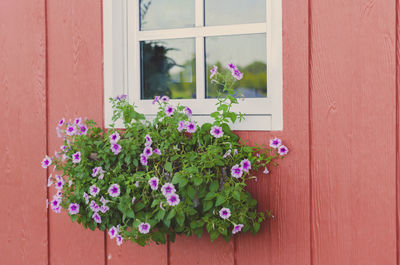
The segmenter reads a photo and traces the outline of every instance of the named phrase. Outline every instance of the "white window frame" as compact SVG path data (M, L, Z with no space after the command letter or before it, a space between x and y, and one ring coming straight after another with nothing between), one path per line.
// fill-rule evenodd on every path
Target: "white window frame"
M216 100L205 98L205 72L204 37L213 36L229 36L243 34L266 33L267 39L267 98L246 98L232 109L244 113L246 117L245 121L233 125L234 130L283 130L283 122L282 93L283 88L282 67L282 5L281 0L266 0L266 23L260 23L214 26L203 26L203 19L204 9L203 0L195 0L195 27L175 29L139 31L139 0L103 0L103 39L104 61L104 111L106 128L111 122L112 109L108 99L114 96L114 88L119 88L119 94L123 93L128 95L130 103L135 103L139 112L143 113L150 118L156 114L158 108L151 104L152 100L140 100L140 40L151 40L185 38L195 38L196 56L196 99L190 99L170 100L175 106L178 102L191 108L194 114L193 119L201 123L213 120L207 115L216 110ZM123 124L117 124L117 127L122 128Z

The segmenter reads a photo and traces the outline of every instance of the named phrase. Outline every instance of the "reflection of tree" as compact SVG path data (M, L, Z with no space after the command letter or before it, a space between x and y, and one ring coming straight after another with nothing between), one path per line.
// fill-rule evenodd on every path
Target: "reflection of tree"
M244 74L243 79L235 83L234 87L236 91L243 93L245 97L265 97L267 92L266 89L267 85L266 82L267 78L266 71L266 63L259 61L255 61L245 66L237 66ZM221 93L223 87L216 86L215 84L211 84L210 80L207 77L208 83L207 96L212 98L218 96L218 89ZM218 70L221 72L229 71L225 68L228 67L218 62L214 65L218 66ZM213 65L207 65L208 75Z

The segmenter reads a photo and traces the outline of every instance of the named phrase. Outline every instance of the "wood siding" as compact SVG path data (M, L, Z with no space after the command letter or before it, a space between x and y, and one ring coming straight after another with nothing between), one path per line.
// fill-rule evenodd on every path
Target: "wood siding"
M399 265L399 201L398 190L400 186L399 127L400 120L399 95L400 77L399 0L283 0L283 104L284 130L280 132L239 132L241 137L253 143L267 143L272 136L281 137L292 151L269 176L260 176L258 182L250 183L249 189L259 200L261 209L271 209L276 217L263 225L258 236L240 235L228 244L222 240L210 243L208 238L178 237L175 243L144 248L128 243L119 247L102 232L85 230L76 223L72 223L65 213L55 214L45 208L46 197L50 199L55 190L46 190L47 172L39 166L45 153L51 153L61 144L55 130L57 120L63 117L90 117L103 124L102 0L0 0L0 202L0 233L0 264L85 264L124 265L128 264L165 265L203 264L212 265L325 265L360 264Z

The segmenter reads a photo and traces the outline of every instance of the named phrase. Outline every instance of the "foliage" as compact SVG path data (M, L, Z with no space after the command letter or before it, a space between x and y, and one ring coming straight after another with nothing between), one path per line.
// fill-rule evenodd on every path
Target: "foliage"
M235 233L249 231L255 234L259 231L261 223L270 213L257 211L257 202L246 189L246 180L257 178L251 174L262 168L268 173L267 165L284 156L288 151L277 138L271 140L270 146L250 146L243 142L231 130L229 124L243 119L243 115L231 111L232 105L238 103L233 87L235 81L243 76L230 65L232 74L224 75L213 69L211 76L213 82L223 86L217 105L217 111L211 114L215 122L199 125L191 121L192 114L190 108L180 105L175 107L170 104L168 97L157 97L152 104L158 104L159 110L153 121L147 121L144 115L137 112L134 105L129 104L125 96L110 99L114 108L113 122L122 119L125 127L124 131L114 129L114 123L108 131L96 126L95 122L78 118L71 122L60 121L57 130L65 143L53 158L46 156L42 163L43 168L52 166L62 175L49 176L49 185L54 184L58 192L50 203L52 210L59 213L62 208L67 209L72 221L76 221L86 228L107 230L111 238L116 238L118 246L126 239L143 246L152 240L157 243L164 243L168 240L174 241L176 234L196 235L201 238L204 230L208 232L212 241L221 236L228 241Z

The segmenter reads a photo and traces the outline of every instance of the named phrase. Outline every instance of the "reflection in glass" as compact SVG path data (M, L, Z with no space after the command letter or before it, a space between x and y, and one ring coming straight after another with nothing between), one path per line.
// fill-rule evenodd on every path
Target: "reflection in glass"
M187 39L175 39L167 40L145 41L140 41L141 55L141 99L152 99L156 96L168 95L171 98L195 98L196 94L195 53L195 42L193 38Z
M208 26L222 25L239 24L257 23L261 23L266 21L266 0L205 0L205 25Z
M145 30L168 29L176 28L193 27L195 22L194 4L195 0L140 0L140 30Z
M266 34L249 34L247 35L225 36L211 37L207 37L205 42L206 52L206 64L207 68L206 75L207 80L206 95L207 98L215 98L218 94L218 89L221 93L222 88L216 85L211 83L208 77L213 65L217 65L220 73L222 69L227 69L227 64L231 63L231 62L238 66L239 70L244 73L243 79L235 83L234 89L242 94L245 98L255 98L266 97L267 93L266 52Z

